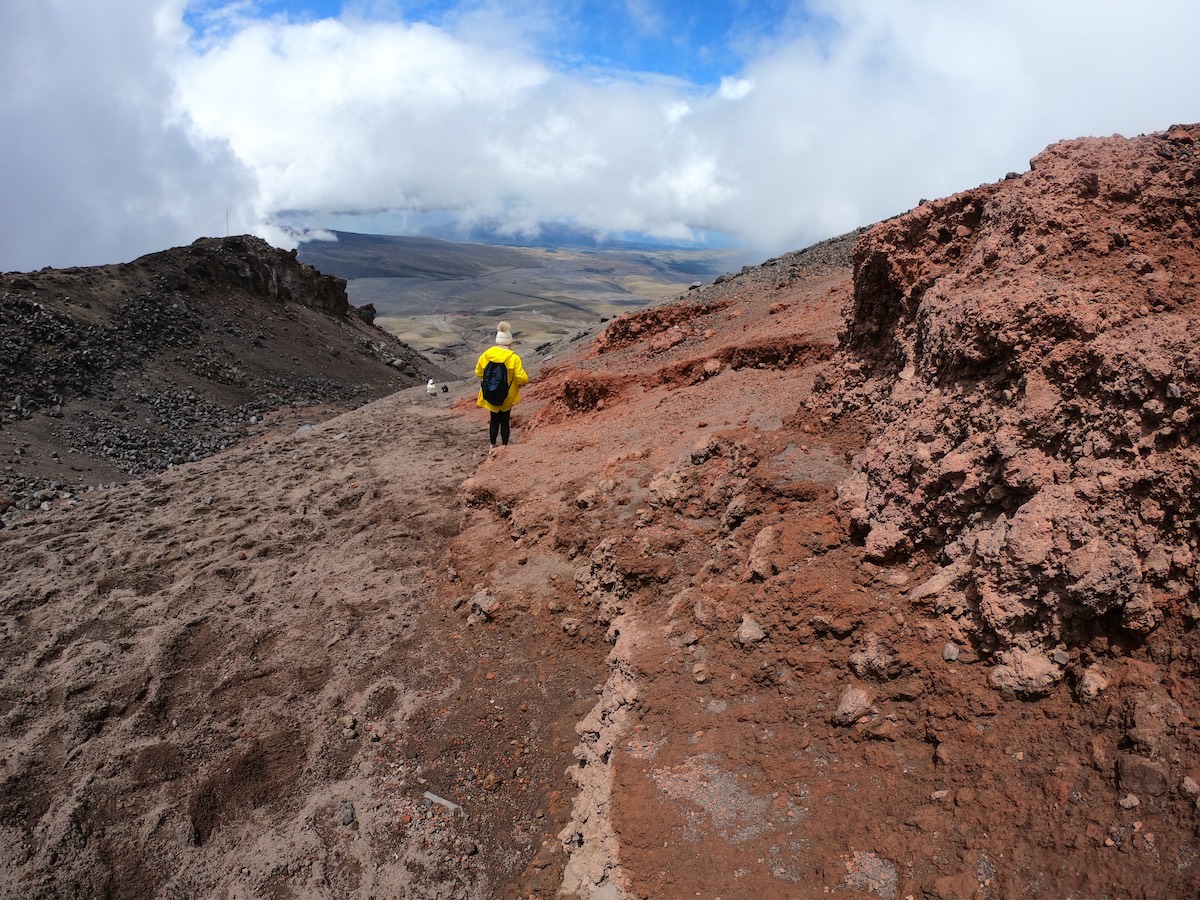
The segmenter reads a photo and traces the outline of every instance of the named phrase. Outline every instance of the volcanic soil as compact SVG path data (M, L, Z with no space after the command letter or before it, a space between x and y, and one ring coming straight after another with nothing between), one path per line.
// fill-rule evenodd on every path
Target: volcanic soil
M664 304L615 318L589 339L520 351L533 377L514 416L514 444L490 454L470 382L431 396L413 387L322 422L270 429L214 456L14 518L1 533L0 882L10 896L599 898L879 897L883 898L1186 897L1200 892L1197 571L1200 219L1200 126L1140 137L1068 140L1035 157L1030 172L922 206L871 229L765 262Z

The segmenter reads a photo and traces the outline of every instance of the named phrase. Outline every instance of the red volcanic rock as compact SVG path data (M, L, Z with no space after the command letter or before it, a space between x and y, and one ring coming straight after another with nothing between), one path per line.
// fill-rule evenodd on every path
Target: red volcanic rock
M847 358L865 362L867 376L859 394L883 403L884 426L862 458L867 493L859 515L870 556L883 561L921 548L973 563L958 588L976 599L962 615L987 639L1026 650L1088 643L1098 618L1115 612L1126 629L1143 635L1163 620L1159 608L1195 593L1193 557L1200 478L1196 401L1200 393L1200 182L1200 127L1190 126L1132 140L1088 138L1057 143L1035 158L1029 174L933 202L872 230L856 248L854 297L847 329Z

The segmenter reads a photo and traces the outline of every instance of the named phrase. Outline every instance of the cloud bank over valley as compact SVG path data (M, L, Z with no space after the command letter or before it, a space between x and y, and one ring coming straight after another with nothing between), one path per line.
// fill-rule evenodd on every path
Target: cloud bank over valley
M0 24L10 39L0 65L5 84L0 113L11 126L0 153L0 270L110 263L204 236L248 232L289 247L298 228L410 234L431 217L493 226L516 242L536 236L543 222L565 223L606 234L701 242L716 232L760 259L899 213L919 203L1018 171L1049 142L1087 134L1141 133L1200 118L1191 65L1200 6L1156 0L1137 7L1109 2L839 2L716 4L708 19L671 0L599 5L588 2L508 4L292 3L134 0L102 5L76 0L4 4Z

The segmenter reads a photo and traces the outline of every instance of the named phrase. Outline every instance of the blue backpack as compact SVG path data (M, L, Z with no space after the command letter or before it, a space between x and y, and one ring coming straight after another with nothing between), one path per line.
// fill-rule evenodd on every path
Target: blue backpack
M508 371L505 362L489 361L484 370L482 378L482 395L484 400L494 406L501 406L505 401L509 392Z

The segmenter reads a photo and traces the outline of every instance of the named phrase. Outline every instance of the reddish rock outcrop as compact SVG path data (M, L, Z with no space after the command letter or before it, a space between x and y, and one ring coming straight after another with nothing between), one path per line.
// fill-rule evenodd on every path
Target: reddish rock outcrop
M567 897L811 896L842 890L865 896L1190 896L1200 887L1195 841L1200 754L1196 740L1198 632L1196 399L1200 391L1196 126L1144 137L1068 140L1037 156L1029 173L927 204L873 228L855 244L852 272L789 254L613 324L592 347L534 377L516 447L481 467L472 482L494 502L474 508L455 544L455 570L466 584L484 583L521 614L496 618L500 629L546 618L581 649L609 645L609 676L580 732L573 818L534 868L567 851ZM577 397L614 385L601 402L577 403Z
M928 596L940 608L956 608L983 650L998 653L997 684L1019 691L1043 692L1067 671L1048 656L1056 647L1076 652L1114 625L1132 641L1162 624L1165 610L1196 609L1195 561L1200 470L1200 251L1200 128L1192 126L1130 140L1085 138L1055 145L1033 159L1029 174L930 203L874 229L856 248L854 297L846 332L845 379L832 394L835 408L878 407L884 425L863 456L854 517L872 560L905 558L915 550L930 551L955 573Z

